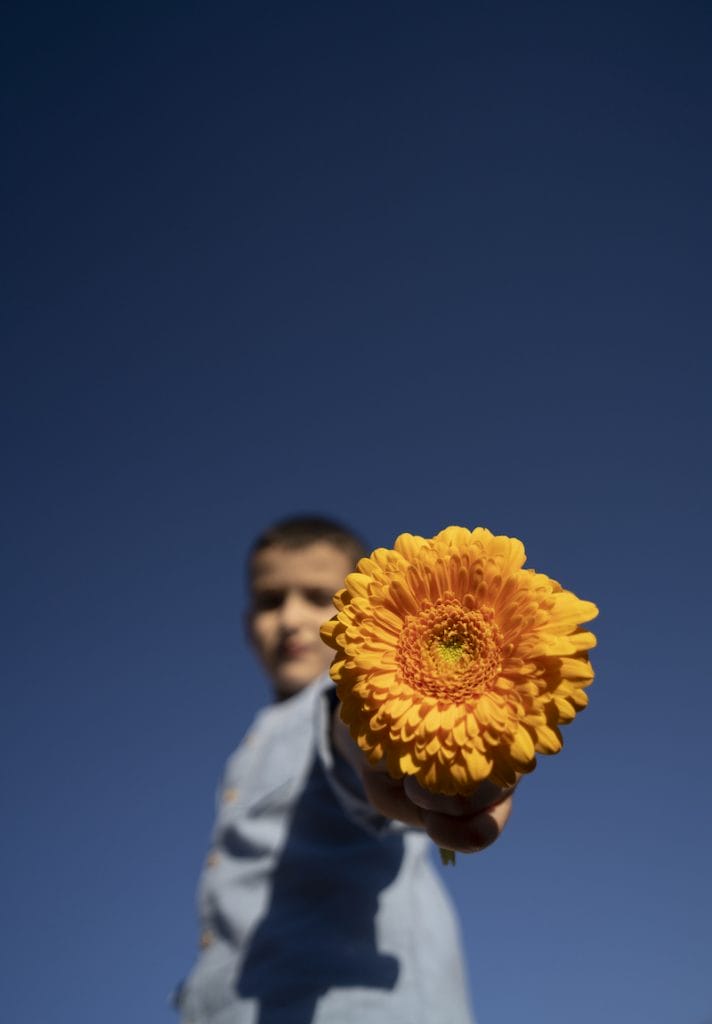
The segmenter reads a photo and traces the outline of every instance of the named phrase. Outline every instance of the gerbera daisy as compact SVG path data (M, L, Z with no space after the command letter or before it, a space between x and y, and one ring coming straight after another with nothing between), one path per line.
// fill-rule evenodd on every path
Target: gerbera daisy
M430 540L404 533L397 538L393 550L381 548L361 560L334 601L338 614L321 628L324 641L337 651L331 669L341 703L341 714L353 737L373 764L384 758L389 772L395 778L411 775L432 792L469 795L484 778L504 787L535 767L537 754L555 754L563 745L558 725L571 721L588 702L584 688L594 679L587 652L596 644L594 635L580 626L598 614L595 604L582 600L545 575L523 567L526 557L522 542L479 527L473 530L450 526Z

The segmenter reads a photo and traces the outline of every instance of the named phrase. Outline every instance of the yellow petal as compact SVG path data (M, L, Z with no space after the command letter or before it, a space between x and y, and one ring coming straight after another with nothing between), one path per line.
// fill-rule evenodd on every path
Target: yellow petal
M464 761L470 775L473 780L481 780L486 778L489 773L491 762L473 747L466 747L461 750L461 756Z
M537 743L535 748L542 753L552 754L558 752L561 748L562 744L562 740L558 730L544 725L538 725L536 728Z
M411 752L405 752L399 756L399 767L401 772L405 775L412 775L418 773L419 767L413 759Z
M510 749L512 754L518 762L529 762L535 755L535 749L534 744L528 731L525 727L521 726L516 729L514 737L510 745Z

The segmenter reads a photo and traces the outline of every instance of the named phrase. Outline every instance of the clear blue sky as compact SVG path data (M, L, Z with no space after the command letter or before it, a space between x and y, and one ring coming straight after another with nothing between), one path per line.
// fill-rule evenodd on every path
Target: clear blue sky
M590 709L565 730L565 748L522 784L508 833L485 855L461 859L446 877L460 907L480 1024L708 1024L712 1021L709 623L712 11L708 3L340 3L178 4L27 5L4 25L5 360L0 382L7 460L3 469L2 803L3 1015L14 1023L171 1024L167 996L195 957L194 887L211 828L214 789L223 764L268 691L243 641L243 558L254 533L276 515L313 509L352 521L375 547L405 530L429 535L454 522L522 537L532 564L601 607Z

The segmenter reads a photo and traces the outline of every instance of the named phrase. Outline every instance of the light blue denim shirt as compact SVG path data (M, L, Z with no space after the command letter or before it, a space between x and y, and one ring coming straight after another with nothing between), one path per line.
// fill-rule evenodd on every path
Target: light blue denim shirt
M334 689L326 678L286 701L263 709L227 765L219 797L213 841L199 885L198 900L202 929L200 957L176 997L183 1024L472 1024L458 925L448 897L429 860L432 844L426 836L386 821L370 809L350 768L334 757L328 734Z

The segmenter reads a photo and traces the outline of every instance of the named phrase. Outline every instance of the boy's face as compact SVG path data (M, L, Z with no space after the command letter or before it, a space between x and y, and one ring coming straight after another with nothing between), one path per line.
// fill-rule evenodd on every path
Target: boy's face
M334 652L324 644L319 635L320 626L336 613L331 600L335 592L343 587L346 575L354 569L346 553L326 541L319 541L302 548L292 549L274 545L258 551L253 559L251 569L251 607L249 615L249 633L251 641L280 698L288 697L306 687L327 670Z

